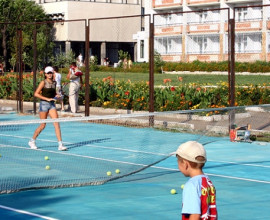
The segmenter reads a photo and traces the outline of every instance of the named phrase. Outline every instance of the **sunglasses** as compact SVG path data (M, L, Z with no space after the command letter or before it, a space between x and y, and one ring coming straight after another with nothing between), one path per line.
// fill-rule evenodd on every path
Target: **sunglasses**
M53 74L53 72L47 72L49 73L45 73L48 74Z

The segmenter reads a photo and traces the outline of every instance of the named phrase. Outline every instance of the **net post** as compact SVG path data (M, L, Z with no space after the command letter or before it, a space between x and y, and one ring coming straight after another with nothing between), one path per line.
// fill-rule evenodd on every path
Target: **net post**
M89 110L90 102L90 89L89 80L90 76L89 69L89 41L90 27L89 29L90 24L89 20L86 20L85 27L85 116L89 116L90 112Z
M229 68L229 103L230 107L234 107L235 105L235 20L234 18L229 20L229 36L230 36L229 40L229 44L230 48L229 47L230 54L229 59L230 63ZM232 127L235 123L235 111L233 108L230 112L229 117L229 132L232 128Z
M150 21L149 42L149 112L154 112L154 21L151 22L151 18L150 16L149 23ZM154 124L154 116L149 116L149 126L153 126Z

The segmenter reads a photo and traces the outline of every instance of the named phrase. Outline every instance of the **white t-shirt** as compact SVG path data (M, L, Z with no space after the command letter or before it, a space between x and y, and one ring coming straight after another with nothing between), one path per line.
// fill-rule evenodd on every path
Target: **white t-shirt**
M55 73L55 75L56 87L61 87L61 74L59 73Z

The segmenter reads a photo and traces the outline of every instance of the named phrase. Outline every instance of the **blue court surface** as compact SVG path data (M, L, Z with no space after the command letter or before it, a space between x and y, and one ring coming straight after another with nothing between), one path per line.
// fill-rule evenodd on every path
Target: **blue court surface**
M0 176L2 181L9 176L12 169L5 166L5 155L9 155L12 150L14 155L8 159L13 161L12 165L18 166L18 174L14 174L14 179L17 185L29 178L36 178L35 171L45 166L45 161L39 162L39 156L50 155L52 170L40 170L41 177L44 171L50 174L57 174L52 167L59 166L57 171L62 181L67 181L67 176L75 181L80 168L82 167L81 180L92 174L91 178L108 178L104 171L112 170L112 176L116 176L114 170L119 166L121 173L131 173L140 163L149 164L159 160L164 157L162 161L138 172L118 178L101 185L47 189L26 190L18 192L0 195L0 219L23 219L27 220L42 219L86 220L91 219L151 219L181 219L181 201L182 191L181 186L189 179L181 174L178 170L175 156L165 157L171 152L177 149L180 143L196 138L192 135L166 132L148 128L139 129L116 126L109 126L101 124L92 124L89 130L85 130L82 125L60 123L63 139L69 150L63 153L58 151L53 127L48 126L41 134L37 143L41 150L30 150L27 143L34 131L34 125L28 130L22 127L10 131L0 129L2 139L11 145L13 140L12 136L16 137L15 148L0 147L1 156L0 161L1 172ZM270 144L265 142L239 143L231 143L228 137L205 137L199 141L205 143L208 159L204 171L211 179L217 190L217 202L219 219L241 219L245 220L252 219L270 219L270 199L269 195L270 189ZM23 120L33 119L35 116L19 116L15 114L0 115L0 121ZM29 170L33 169L33 176L22 176L20 167L24 166ZM177 194L171 195L170 189L176 189ZM116 161L121 161L125 165L114 165ZM44 180L44 184L50 184L48 178ZM78 160L76 155L86 156ZM89 167L84 165L89 159ZM138 146L136 151L130 147ZM102 158L108 163L104 165ZM58 181L57 177L51 181ZM53 165L54 159L58 161Z

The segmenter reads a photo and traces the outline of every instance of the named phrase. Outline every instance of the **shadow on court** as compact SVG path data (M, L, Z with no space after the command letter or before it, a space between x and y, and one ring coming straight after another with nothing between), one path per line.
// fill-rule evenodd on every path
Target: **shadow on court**
M112 139L110 138L100 138L102 139L97 139L85 141L78 142L69 144L65 144L65 145L68 149L69 150L75 148L77 148L85 146L90 144L101 143L105 142L106 141ZM55 143L54 145L50 145L38 147L41 149L55 148Z

